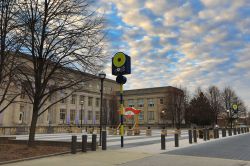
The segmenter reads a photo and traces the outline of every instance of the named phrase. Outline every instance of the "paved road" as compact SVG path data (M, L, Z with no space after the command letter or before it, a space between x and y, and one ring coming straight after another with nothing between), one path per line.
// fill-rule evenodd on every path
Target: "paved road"
M250 134L244 134L238 136L230 137L224 138L226 139L217 140L209 142L175 150L164 153L146 157L142 159L139 159L122 164L119 166L137 166L141 165L146 166L201 166L250 166Z
M210 157L221 158L228 159L241 160L250 161L250 134L244 134L242 135L229 138L211 142L205 143L207 144L202 144L185 148L179 149L172 151L166 153L166 154L181 155L189 156Z

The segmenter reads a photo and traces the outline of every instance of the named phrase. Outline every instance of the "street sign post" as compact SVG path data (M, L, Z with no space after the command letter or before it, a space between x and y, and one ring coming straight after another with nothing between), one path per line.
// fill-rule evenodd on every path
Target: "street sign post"
M124 145L124 128L123 119L124 113L123 96L123 84L125 84L127 80L123 75L130 74L131 74L131 60L130 56L127 55L122 52L117 52L112 59L112 75L113 75L117 76L116 81L119 85L120 83L120 127L121 143L121 147L125 146Z

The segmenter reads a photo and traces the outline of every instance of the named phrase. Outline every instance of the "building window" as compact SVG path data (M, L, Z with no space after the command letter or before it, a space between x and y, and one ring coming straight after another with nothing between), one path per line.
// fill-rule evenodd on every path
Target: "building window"
M75 121L76 110L72 109L70 111L70 120L71 122Z
M133 99L129 99L128 102L128 107L134 107L134 100Z
M154 103L153 99L148 99L148 106L150 107L154 107Z
M162 98L160 98L160 104L164 104L164 99Z
M61 100L62 98L61 103L66 103L67 101L65 97L68 95L66 93L62 95Z
M61 121L62 119L63 123L66 117L66 109L60 109L60 119Z
M96 113L96 120L99 120L100 118L100 112L98 111L94 112Z
M144 107L144 99L138 99L138 107Z
M154 120L154 112L153 111L149 111L148 114L148 120Z
M88 111L88 120L92 120L93 118L93 112L92 111Z
M84 101L85 97L84 95L80 95L79 102L79 104L82 104L81 101L85 102Z
M92 106L93 100L92 102L93 98L94 97L88 97L88 106Z
M76 104L76 96L77 98L76 94L73 94L71 97L71 104Z
M100 99L98 98L96 98L96 104L95 102L96 107L99 107L100 103Z
M142 110L139 114L139 120L144 120L144 112Z

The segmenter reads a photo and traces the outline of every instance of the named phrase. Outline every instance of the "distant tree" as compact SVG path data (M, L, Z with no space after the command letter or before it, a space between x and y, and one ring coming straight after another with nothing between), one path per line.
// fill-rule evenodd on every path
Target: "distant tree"
M223 106L221 94L219 88L215 86L210 86L207 91L207 97L209 101L210 105L214 115L214 120L215 124L218 124L218 116L223 110L222 108Z
M190 121L190 122L201 126L210 125L212 124L214 119L213 114L213 112L209 102L207 98L203 93L204 92L200 92L200 94L193 98L190 103L189 107L187 108L188 112L188 121Z
M20 29L24 43L22 47L22 52L28 55L27 62L19 71L22 76L21 79L26 84L25 91L33 107L33 111L31 125L29 135L29 146L34 144L36 126L38 117L58 102L63 100L75 92L83 87L82 82L96 78L81 72L88 72L94 74L100 69L100 65L104 58L102 52L102 42L103 36L102 32L103 28L103 18L98 16L96 13L91 11L87 0L56 0L52 1L48 0L37 1L31 0L19 0L19 11L18 20L21 25L24 25ZM55 100L46 106L46 103L56 92L64 94L63 97Z
M183 88L173 88L169 94L169 96L165 98L168 100L165 105L164 110L167 113L165 113L160 116L164 119L166 119L167 118L172 120L172 126L178 128L176 129L180 129L182 121L184 120L184 103L185 95L183 90L181 89Z
M244 103L237 95L233 89L229 87L227 87L223 90L222 94L223 100L223 107L225 112L228 111L229 111L228 120L229 123L231 123L231 128L234 122L238 117L245 116L246 114L246 107ZM236 113L233 109L233 105L236 104L238 107L238 109Z

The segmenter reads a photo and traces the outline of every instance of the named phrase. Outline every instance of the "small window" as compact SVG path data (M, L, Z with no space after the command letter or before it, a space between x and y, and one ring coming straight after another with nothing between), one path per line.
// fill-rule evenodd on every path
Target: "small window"
M129 99L128 102L128 107L134 107L134 100L133 99Z
M77 98L76 94L73 94L71 97L71 104L76 104L76 96Z
M160 98L160 104L164 104L164 102L163 98Z
M100 118L100 112L98 111L94 112L96 113L96 120L99 120Z
M73 109L71 109L70 112L70 121L72 122L76 121L75 120L76 111Z
M96 98L96 104L95 102L96 107L99 107L100 105L100 99L98 98Z
M150 107L154 107L154 100L152 99L148 99L148 106Z
M142 99L138 99L138 107L144 107L144 100Z
M60 109L60 120L65 121L66 115L66 109Z
M93 101L93 97L88 97L88 106L92 106Z

